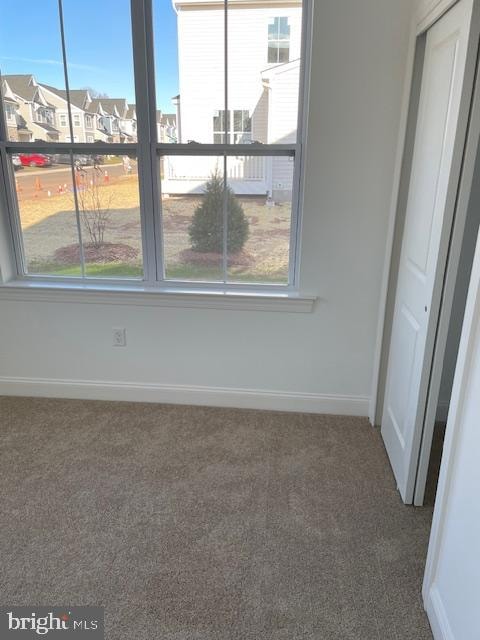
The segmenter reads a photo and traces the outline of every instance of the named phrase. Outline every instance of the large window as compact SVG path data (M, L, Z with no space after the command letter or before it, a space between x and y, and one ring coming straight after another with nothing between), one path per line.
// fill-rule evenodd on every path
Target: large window
M213 0L207 4L191 0L153 0L83 0L87 10L79 13L75 0L45 0L33 9L28 21L19 21L17 0L2 0L0 35L1 106L0 145L17 273L23 279L139 284L177 288L295 287L302 134L299 113L302 64L302 26L305 12L301 0L245 3L240 0ZM268 33L268 64L265 63L265 33ZM283 16L271 18L277 6Z
M284 63L289 61L290 39L290 27L288 21L288 17L275 17L270 20L268 27L268 63Z

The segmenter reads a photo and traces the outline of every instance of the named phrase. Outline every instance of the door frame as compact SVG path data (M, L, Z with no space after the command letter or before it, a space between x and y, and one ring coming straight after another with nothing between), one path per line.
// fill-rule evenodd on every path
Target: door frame
M386 380L386 374L390 342L401 245L408 193L423 66L426 31L460 0L420 0L417 9L414 13L411 26L397 147L387 234L385 256L380 295L369 410L369 419L373 427L379 425L381 421ZM464 85L459 118L459 132L463 128L466 133L477 58L477 50L468 52L465 73L466 77L471 76L471 82ZM464 147L456 144L452 164L452 175L456 168L459 176ZM473 0L474 6L471 25L479 26L479 0ZM453 206L458 185L457 177L454 194L450 187L446 206Z
M440 473L425 570L422 593L425 609L428 615L432 629L436 638L453 638L440 595L435 585L436 572L442 545L445 523L456 472L458 459L457 455L463 432L463 420L468 383L475 360L474 349L479 340L480 326L480 236L479 232L472 271L464 321L455 374Z
M444 361L453 306L458 271L460 267L463 238L470 202L470 198L480 145L480 51L477 51L477 65L468 127L454 217L450 238L445 274L441 294L441 304L438 319L425 411L425 416L415 490L414 501L414 506L422 506L424 501L425 487L433 435L437 414Z

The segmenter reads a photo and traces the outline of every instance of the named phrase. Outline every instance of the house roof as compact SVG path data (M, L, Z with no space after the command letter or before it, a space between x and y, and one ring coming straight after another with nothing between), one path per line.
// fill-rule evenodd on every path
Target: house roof
M128 104L125 98L99 98L98 101L101 105L105 112L111 115L115 115L119 117L124 118L128 110Z
M172 113L163 113L165 114L161 114L160 123L166 125L175 125L176 123L176 114Z
M135 119L136 117L136 105L134 104L128 104L128 110L127 108L126 118L129 119Z
M263 80L269 80L277 75L287 72L291 71L298 70L300 66L300 58L297 58L288 62L280 63L273 66L268 67L261 71L261 75Z
M47 132L52 133L60 133L56 128L51 125L44 123L35 122L36 125L46 130Z
M38 91L38 86L32 74L26 74L24 75L4 75L2 77L7 83L12 92L27 101L33 101Z
M86 102L88 102L89 96L88 90L79 89L81 90L69 90L70 100L72 105L79 108L83 110L85 107ZM66 90L62 90L46 84L41 84L40 86L45 88L53 93L62 99L66 101L67 99L67 94Z
M77 90L71 90L69 91L71 103L76 106L84 110L86 105L91 99L88 90L84 89L79 89Z

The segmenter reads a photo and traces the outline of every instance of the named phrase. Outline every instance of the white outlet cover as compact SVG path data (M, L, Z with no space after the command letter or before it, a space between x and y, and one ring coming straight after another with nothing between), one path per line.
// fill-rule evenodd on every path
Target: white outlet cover
M115 328L114 326L113 331L113 346L118 347L122 347L126 346L126 329L124 328Z

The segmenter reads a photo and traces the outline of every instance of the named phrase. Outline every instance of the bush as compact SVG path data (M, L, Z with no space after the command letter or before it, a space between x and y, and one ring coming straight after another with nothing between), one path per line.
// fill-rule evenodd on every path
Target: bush
M205 194L202 203L196 208L189 231L193 251L204 253L223 253L223 219L224 193L224 180L216 171L211 177L205 188ZM229 254L240 252L248 238L249 224L242 207L236 198L232 189L227 187L226 192L228 217L227 230L227 250Z

